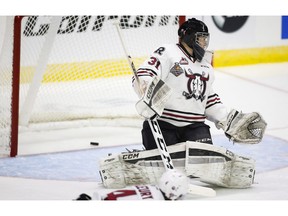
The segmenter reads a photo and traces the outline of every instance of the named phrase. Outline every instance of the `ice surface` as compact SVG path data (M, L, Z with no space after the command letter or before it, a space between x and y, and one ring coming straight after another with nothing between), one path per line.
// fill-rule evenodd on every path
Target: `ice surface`
M255 158L257 166L256 183L249 189L240 190L216 188L217 196L212 198L196 197L190 197L189 211L193 215L192 208L203 207L207 212L210 207L217 209L218 205L228 214L235 214L225 209L228 200L254 201L252 203L244 201L245 205L264 209L268 206L278 210L284 208L282 201L288 200L288 90L288 63L281 63L277 64L265 64L237 67L217 68L215 85L214 89L220 95L222 102L228 106L247 112L256 111L260 112L268 123L266 134L261 144L245 146L231 143L211 123L211 130L215 144L224 146L235 152ZM126 148L141 148L141 127L102 127L98 126L64 130L24 132L20 135L21 144L19 149L20 155L15 158L0 158L0 200L44 200L48 201L63 200L71 200L75 198L81 193L93 194L100 186L97 182L99 178L97 168L97 159L101 156L113 151L122 151ZM99 215L98 207L110 208L105 203L89 205L90 210L95 207L95 215ZM5 202L6 208L13 208L15 202ZM100 143L97 147L89 145L90 141L96 141ZM166 204L163 208L169 209L169 213L178 212L174 208L170 209ZM131 206L116 206L123 211ZM229 203L229 205L235 205L241 211L241 204ZM76 204L68 204L68 209L74 209ZM213 202L206 203L207 200L227 201L225 202ZM265 202L259 204L259 201L279 201L275 203ZM36 205L25 202L25 206L31 207ZM41 153L41 149L45 153L34 155L35 151ZM177 204L176 209L182 208L181 204ZM42 204L45 208L52 203ZM206 202L191 202L197 200ZM23 202L16 202L22 206ZM139 204L134 204L138 208Z

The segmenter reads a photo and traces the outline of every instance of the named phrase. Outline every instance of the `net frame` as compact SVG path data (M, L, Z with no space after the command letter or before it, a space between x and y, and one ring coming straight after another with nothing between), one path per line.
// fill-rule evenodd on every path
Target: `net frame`
M11 107L11 133L10 137L11 141L10 146L10 157L14 157L18 155L18 149L19 117L19 104L20 96L19 98L20 90L20 74L21 66L20 68L21 56L21 38L22 34L21 29L22 21L25 16L16 16L15 15L13 25L14 23L13 34L13 55L12 72L13 80L12 78ZM185 16L179 16L179 24L183 23L185 20Z

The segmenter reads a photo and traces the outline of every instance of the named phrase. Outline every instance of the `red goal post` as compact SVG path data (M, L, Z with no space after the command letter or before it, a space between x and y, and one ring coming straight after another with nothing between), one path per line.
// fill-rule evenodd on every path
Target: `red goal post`
M0 111L1 118L0 123L0 157L7 156L14 157L18 155L18 135L22 129L29 130L45 123L50 124L50 128L61 123L61 128L72 123L90 120L101 124L100 119L114 119L119 118L132 119L139 118L134 108L135 93L131 89L131 72L125 59L125 55L116 36L116 30L113 24L116 20L120 21L120 26L123 30L123 34L136 66L140 64L154 48L164 43L177 42L178 38L177 31L179 24L185 21L185 16L114 16L28 16L2 17L5 27L1 32L0 45L1 49L0 58L0 98L1 102Z

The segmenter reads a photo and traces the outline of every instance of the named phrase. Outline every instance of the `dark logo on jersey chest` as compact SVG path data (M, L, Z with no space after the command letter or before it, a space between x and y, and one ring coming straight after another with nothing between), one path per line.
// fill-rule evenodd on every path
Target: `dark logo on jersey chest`
M182 68L181 67L178 62L175 62L174 65L170 70L171 73L177 77L184 72Z
M205 77L205 73L203 71L202 75L197 73L193 74L193 72L189 69L188 71L190 72L189 75L185 69L185 76L188 77L187 87L188 91L188 92L183 91L183 96L187 99L195 98L197 100L201 100L201 103L205 98L205 94L206 90L207 82L209 79L209 74L208 77Z

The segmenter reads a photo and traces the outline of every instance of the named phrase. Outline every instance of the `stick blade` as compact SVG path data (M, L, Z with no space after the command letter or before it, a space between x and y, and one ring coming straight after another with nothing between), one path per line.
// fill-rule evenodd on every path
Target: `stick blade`
M189 183L188 194L194 195L198 195L210 197L215 197L216 195L216 191L214 189L207 187L201 186L190 184Z

